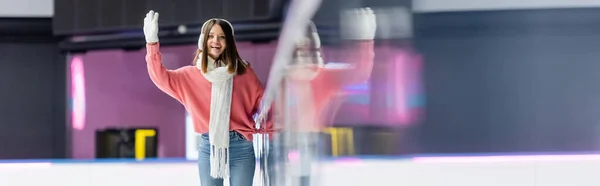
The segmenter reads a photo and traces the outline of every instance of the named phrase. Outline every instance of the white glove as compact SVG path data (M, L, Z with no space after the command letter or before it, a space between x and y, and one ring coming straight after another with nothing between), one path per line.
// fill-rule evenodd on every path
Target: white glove
M143 30L145 37L145 39L147 43L154 43L159 41L158 36L158 22L159 14L157 13L152 10L148 12L144 20L144 25Z
M347 10L342 12L341 17L340 29L341 35L343 39L356 40L373 40L374 38L377 25L376 24L376 17L372 10L368 8L362 8Z
M258 126L259 131L264 131L266 127L266 122L268 118L267 119L268 111L269 110L263 110L267 108L263 108L259 113L255 121L259 126Z

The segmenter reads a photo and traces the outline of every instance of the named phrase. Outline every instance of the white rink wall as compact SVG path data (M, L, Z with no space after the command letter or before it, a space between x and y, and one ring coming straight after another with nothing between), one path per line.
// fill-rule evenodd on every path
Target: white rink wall
M330 161L323 164L321 168L321 182L323 186L336 185L354 185L361 186L374 184L379 185L436 186L584 186L600 186L600 181L595 173L600 172L600 155L576 155L571 156L499 157L437 158L430 159L424 158L390 159L342 160ZM159 161L150 162L120 161L109 162L73 163L64 162L58 163L0 163L0 178L2 185L23 186L55 185L68 186L96 186L119 185L154 186L177 185L200 185L198 180L196 163L192 161L169 161L163 162ZM259 185L257 180L254 185Z

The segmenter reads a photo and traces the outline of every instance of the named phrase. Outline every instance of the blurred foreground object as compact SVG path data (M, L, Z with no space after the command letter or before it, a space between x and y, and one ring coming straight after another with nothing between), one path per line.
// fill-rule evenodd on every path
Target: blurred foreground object
M263 106L259 114L257 128L261 129L261 122L264 120L265 112L269 112L270 107L281 94L281 87L285 74L285 69L291 62L296 43L304 34L311 19L318 9L321 3L321 0L293 0L290 4L278 42L273 64L270 71L268 83L261 103ZM259 174L263 181L263 185L268 186L272 185L277 186L294 186L298 185L287 172L285 152L287 152L285 148L281 147L282 143L277 139L282 139L280 135L275 133L273 137L275 140L271 141L268 137L263 137L262 144L267 144L265 149L264 147L259 150L260 165L261 169ZM280 129L282 124L278 124L279 120L278 114L275 114L275 127Z
M273 141L273 154L268 157L273 162L271 166L272 185L312 186L319 185L319 165L324 153L322 136L325 128L331 124L330 117L334 115L339 105L335 101L344 85L352 84L365 81L370 76L373 62L373 40L376 28L375 14L368 7L343 11L341 24L341 37L346 41L341 48L348 53L348 63L335 68L327 68L321 53L321 45L319 36L315 26L311 23L304 28L306 32L303 37L295 40L295 52L290 56L291 62L286 66L283 74L283 80L277 87L279 91L274 102L275 126L283 132L275 134Z

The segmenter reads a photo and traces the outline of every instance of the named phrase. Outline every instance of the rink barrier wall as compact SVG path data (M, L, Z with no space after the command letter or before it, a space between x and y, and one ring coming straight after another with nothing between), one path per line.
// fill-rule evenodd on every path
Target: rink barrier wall
M333 158L322 162L319 171L321 185L366 185L375 183L399 185L424 186L452 185L471 186L504 186L508 185L531 186L595 186L600 185L600 181L594 173L600 171L600 155L591 153L575 154L556 153L544 155L536 155L516 154L508 155L490 154L483 156L470 154L453 156L432 156L374 157ZM119 185L136 185L153 186L176 185L199 185L196 163L192 160L180 159L159 159L139 161L131 160L4 160L0 162L0 178L6 185L30 186L44 185L83 186ZM255 185L260 185L259 179L255 179Z

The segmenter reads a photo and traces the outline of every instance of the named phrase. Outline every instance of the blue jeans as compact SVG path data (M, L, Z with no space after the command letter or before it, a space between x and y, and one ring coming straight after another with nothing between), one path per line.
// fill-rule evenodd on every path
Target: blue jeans
M311 171L312 166L310 162L318 161L323 155L321 154L324 149L324 145L322 135L323 134L311 132L302 132L296 134L296 144L292 146L300 153L300 160L306 163L299 164L302 167L292 167L295 169L300 169L301 175L295 178L294 182L298 182L298 186L311 186L311 180L316 179L313 175L316 174ZM283 173L277 168L281 169L292 168L290 167L281 167L284 163L289 161L287 155L290 149L283 149L283 146L277 146L283 144L274 144L274 141L269 141L269 156L265 159L261 159L261 163L265 163L262 161L267 161L268 165L266 168L269 175L270 186L278 186L276 180L277 178L282 179L277 174ZM278 136L279 138L283 138L282 136Z
M231 131L229 135L230 137L229 155L230 159L230 176L229 180L230 186L252 186L253 184L256 163L253 142L246 140L239 132ZM208 134L203 134L198 137L198 164L201 186L223 186L224 184L223 179L215 179L210 176L210 163L209 159L210 155L210 146Z

